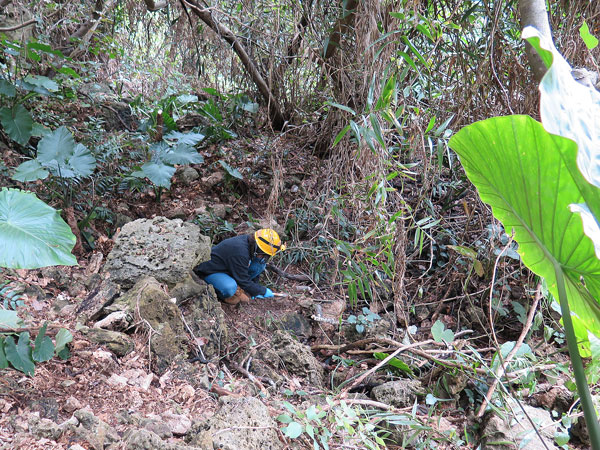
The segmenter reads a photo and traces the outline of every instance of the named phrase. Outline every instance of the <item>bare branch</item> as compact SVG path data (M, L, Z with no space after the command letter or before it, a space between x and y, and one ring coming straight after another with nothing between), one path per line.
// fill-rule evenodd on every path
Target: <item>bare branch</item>
M23 28L32 24L36 23L36 19L31 19L23 23L12 27L0 28L0 32L8 32L17 30Z

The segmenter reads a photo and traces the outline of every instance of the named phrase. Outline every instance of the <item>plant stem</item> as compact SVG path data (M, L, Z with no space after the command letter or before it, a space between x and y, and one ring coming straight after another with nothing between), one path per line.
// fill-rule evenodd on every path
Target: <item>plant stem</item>
M561 310L569 354L572 363L577 390L580 397L586 424L590 438L591 446L593 450L600 450L600 427L587 382L583 364L578 347L567 297L564 279L562 269L558 263L554 261L554 266Z

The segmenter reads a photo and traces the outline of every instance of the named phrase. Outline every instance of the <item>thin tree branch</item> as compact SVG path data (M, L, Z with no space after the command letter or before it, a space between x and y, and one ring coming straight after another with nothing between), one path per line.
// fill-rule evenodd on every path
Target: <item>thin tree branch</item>
M17 30L23 28L32 24L36 23L38 21L35 19L31 19L21 24L13 26L13 27L0 28L0 32L8 32Z

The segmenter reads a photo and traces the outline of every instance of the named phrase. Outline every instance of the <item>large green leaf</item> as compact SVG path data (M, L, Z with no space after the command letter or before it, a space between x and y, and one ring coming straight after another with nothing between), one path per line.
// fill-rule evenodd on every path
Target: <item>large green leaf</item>
M24 162L17 167L14 174L12 178L18 181L25 182L35 181L41 179L45 179L50 173L45 169L43 167L37 159L33 159Z
M22 327L24 324L23 320L18 316L16 311L10 310L0 309L0 328L7 329L16 329Z
M51 133L43 137L38 144L38 150L37 159L44 167L49 169L53 175L64 178L83 177L91 175L95 169L96 161L94 157L89 150L81 144L76 143L68 129L62 126Z
M187 144L180 143L167 151L162 157L163 162L174 165L174 164L178 164L182 165L187 164L198 164L203 162L204 160L203 156L199 154L195 148Z
M523 35L542 57L543 61L549 67L540 84L541 103L541 114L543 125L548 132L569 138L576 142L578 147L576 165L567 156L564 159L586 203L571 205L571 211L581 214L586 235L595 243L596 254L600 259L600 228L597 221L600 217L600 155L600 129L596 122L600 114L600 93L596 90L575 81L569 64L550 41L544 39L536 29L528 27L524 30Z
M22 332L19 337L18 343L15 344L13 337L9 336L5 338L5 349L6 359L11 363L14 368L23 372L29 375L34 375L35 366L31 357L31 348L29 344L30 340L29 336L29 332Z
M0 108L0 122L11 139L22 145L26 145L31 135L33 124L33 120L29 111L20 104L18 104L11 108Z
M141 170L146 177L155 185L159 187L163 187L169 189L171 185L171 181L172 177L175 173L176 169L172 166L161 163L153 162L149 162L144 164L141 168Z
M577 142L579 148L577 158L579 169L587 181L600 188L600 128L597 121L600 116L600 92L576 81L571 74L571 68L568 63L556 49L552 43L543 38L535 28L528 27L523 30L523 36L536 50L549 68L542 80L540 87L541 96L540 101L540 109L543 126L548 132L569 138Z
M76 265L77 261L71 252L76 240L69 226L63 221L58 212L40 200L33 194L14 189L3 188L0 192L0 267L33 269L53 265Z
M12 98L16 96L16 89L14 85L10 82L4 79L0 78L0 95L4 95L10 98Z
M491 118L465 127L450 140L450 145L458 154L469 178L477 188L482 199L492 207L494 215L501 221L509 234L513 231L523 263L537 274L544 277L553 295L558 298L554 263L558 263L565 277L569 304L571 308L579 341L587 341L587 329L600 337L600 306L594 298L600 293L600 261L595 257L593 243L584 235L581 218L569 211L569 204L580 203L583 199L566 161L576 161L577 146L573 141L547 133L540 123L527 116L511 116ZM582 278L589 291L581 283Z
M165 135L164 134L164 139L168 141L174 141L180 144L188 144L193 146L197 144L202 141L205 137L205 135L198 133L194 133L190 132L188 133L184 133L176 131L172 131Z

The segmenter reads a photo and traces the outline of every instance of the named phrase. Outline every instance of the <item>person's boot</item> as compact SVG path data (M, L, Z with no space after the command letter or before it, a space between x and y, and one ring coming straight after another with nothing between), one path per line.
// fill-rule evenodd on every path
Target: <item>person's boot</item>
M230 297L223 300L226 303L232 305L236 305L241 302L246 303L250 301L250 299L248 295L244 292L244 290L239 287L238 287L234 295Z

